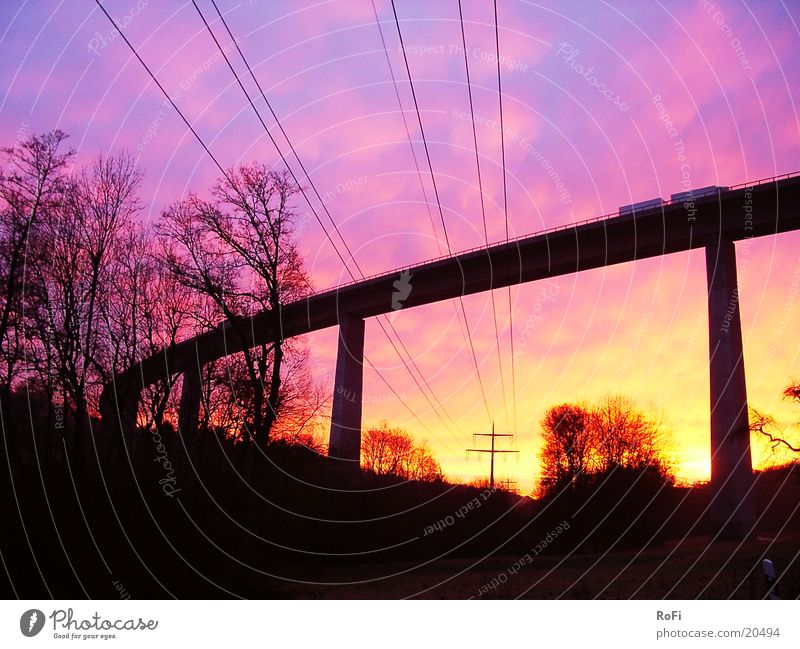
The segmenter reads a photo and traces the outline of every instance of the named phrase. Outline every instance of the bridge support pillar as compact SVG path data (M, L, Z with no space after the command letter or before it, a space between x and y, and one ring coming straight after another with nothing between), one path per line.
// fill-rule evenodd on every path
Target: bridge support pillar
M749 423L737 278L735 249L733 241L722 240L706 247L706 263L708 290L711 429L711 487L713 500L710 511L712 522L718 529L720 539L741 539L753 533L756 510L751 457Z
M329 456L352 463L353 468L360 467L364 347L365 324L363 319L345 314L340 317L338 347L332 408L329 447Z
M200 368L193 362L190 367L183 373L183 380L179 407L178 428L180 434L190 436L196 434L199 418L201 395L202 390Z

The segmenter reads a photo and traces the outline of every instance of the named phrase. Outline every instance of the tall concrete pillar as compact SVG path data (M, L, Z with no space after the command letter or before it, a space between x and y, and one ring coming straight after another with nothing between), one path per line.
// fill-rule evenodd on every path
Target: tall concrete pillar
M713 502L710 510L712 519L723 539L741 539L753 532L755 520L755 496L752 489L753 481L749 425L735 251L733 241L722 241L706 246L706 263L708 290L711 428L711 483Z
M200 369L194 361L189 368L183 373L183 380L179 407L178 428L180 434L192 436L196 433L199 419L202 386L201 381Z
M360 463L361 429L363 386L364 342L365 324L363 319L349 315L341 315L339 323L339 336L329 444L329 456L351 462L356 469Z

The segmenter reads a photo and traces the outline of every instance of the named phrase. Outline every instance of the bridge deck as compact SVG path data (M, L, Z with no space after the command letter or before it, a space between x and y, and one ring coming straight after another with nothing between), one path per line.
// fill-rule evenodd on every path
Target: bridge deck
M406 267L320 292L284 306L281 313L264 312L243 319L234 326L205 333L182 342L133 366L116 377L118 389L120 380L134 379L138 389L170 374L182 373L191 364L210 362L248 346L274 341L277 336L292 337L336 325L341 314L369 317L392 311L393 284L404 270L410 268L412 291L402 304L405 309L498 288L626 262L695 249L723 240L741 240L800 229L800 175L791 175L733 187L717 196L700 197L689 210L682 202L670 203L638 213L600 217Z

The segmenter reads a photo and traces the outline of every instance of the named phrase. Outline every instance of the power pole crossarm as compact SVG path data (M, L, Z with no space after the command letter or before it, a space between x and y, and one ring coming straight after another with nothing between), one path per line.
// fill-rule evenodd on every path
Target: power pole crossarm
M491 437L491 448L489 449L470 448L466 449L467 453L473 452L484 453L489 453L491 458L490 465L490 487L494 487L494 463L495 455L499 453L520 453L516 450L501 450L495 448L495 438L512 438L514 434L499 434L494 432L494 421L492 424L492 433L475 433L473 437Z

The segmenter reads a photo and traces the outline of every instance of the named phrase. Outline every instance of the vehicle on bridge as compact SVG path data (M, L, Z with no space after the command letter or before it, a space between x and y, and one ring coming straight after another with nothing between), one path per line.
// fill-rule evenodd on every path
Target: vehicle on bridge
M691 189L686 191L673 194L670 197L670 203L681 202L693 202L698 199L710 196L715 196L720 193L729 191L730 187L714 185L696 189ZM667 204L663 199L659 197L619 207L619 215L628 215L645 211Z
M709 196L714 196L730 190L730 187L720 186L708 186L697 189L692 189L687 191L676 193L671 195L670 200L671 202L692 201Z
M665 202L660 197L619 207L619 215L627 215L644 211L662 206Z

